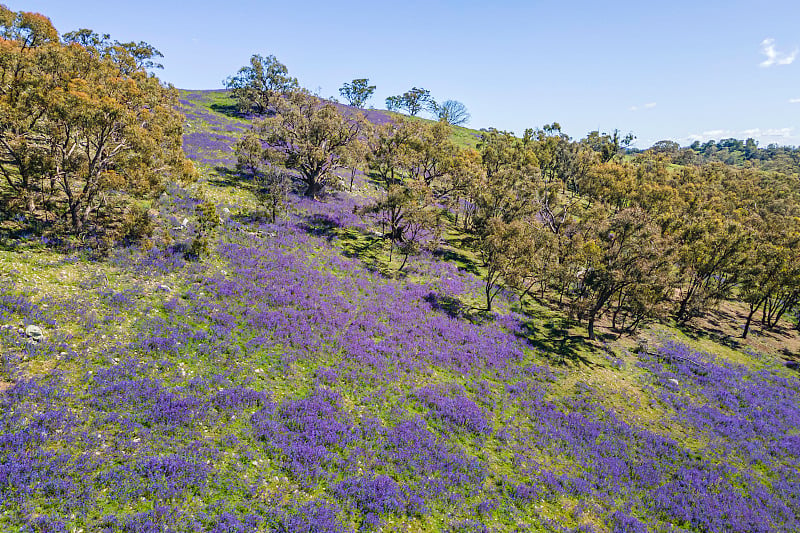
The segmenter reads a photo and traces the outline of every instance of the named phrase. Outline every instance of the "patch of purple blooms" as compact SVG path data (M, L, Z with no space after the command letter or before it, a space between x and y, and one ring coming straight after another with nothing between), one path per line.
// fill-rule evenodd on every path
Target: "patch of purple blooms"
M429 385L415 392L416 396L432 409L434 416L458 427L477 434L491 434L491 427L482 409L465 395L464 391L454 387Z

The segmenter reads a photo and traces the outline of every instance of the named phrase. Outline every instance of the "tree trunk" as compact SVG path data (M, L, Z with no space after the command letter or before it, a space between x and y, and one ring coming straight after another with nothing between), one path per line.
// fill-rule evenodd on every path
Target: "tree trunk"
M318 195L322 188L322 184L318 181L316 176L307 176L305 181L307 186L303 196L316 199Z
M686 294L681 301L679 310L677 314L676 318L678 322L683 323L687 321L688 319L687 315L688 305L690 301L693 297L699 287L699 283L693 278L688 288Z
M676 317L677 321L681 323L685 321L684 319L685 317L687 306L688 301L688 297L684 297L681 302L680 305L679 310Z
M587 326L588 336L589 340L594 340L596 339L594 330L595 318L596 313L593 310L588 317Z
M26 190L26 205L28 213L33 214L35 211L36 207L34 195L35 193L31 190Z
M401 272L403 269L406 263L409 256L409 254L405 254L402 263L399 268L397 272Z
M746 322L744 328L741 338L746 340L748 333L752 318L757 309L757 307L753 307L751 304L750 309L750 311L747 316Z
M82 227L81 220L79 212L78 205L74 203L69 203L69 209L70 215L73 228L76 232L80 231Z

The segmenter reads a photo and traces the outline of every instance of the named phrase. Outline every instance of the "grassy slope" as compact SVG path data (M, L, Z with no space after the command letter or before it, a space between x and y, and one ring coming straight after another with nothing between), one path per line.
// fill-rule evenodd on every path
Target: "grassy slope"
M250 418L261 406L245 403L233 410L217 407L174 423L160 420L146 399L98 394L98 389L120 383L120 376L101 383L92 378L116 369L128 380L151 380L182 398L213 398L217 390L244 387L267 394L275 404L285 404L330 385L339 395L337 410L362 429L372 417L388 430L401 419L421 418L447 447L479 460L487 473L476 493L466 486L453 489L463 496L454 503L432 499L426 513L382 513L383 527L388 531L478 530L477 522L495 530L554 530L552 523L611 532L610 506L572 494L556 494L525 504L508 501L508 486L530 479L529 468L575 474L585 468L556 445L526 450L526 439L535 437L537 418L510 389L530 383L545 390L545 399L569 411L587 389L595 406L645 430L674 439L677 445L715 461L707 433L679 421L673 408L657 396L665 386L640 365L631 340L606 337L606 345L585 343L584 330L545 306L531 307L529 319L512 313L518 304L512 298L499 301L500 315L532 321L523 355L511 367L532 369L530 374L484 365L462 367L420 355L420 360L388 359L381 363L350 359L332 339L356 318L331 316L331 308L358 310L359 322L374 316L385 333L373 333L372 343L404 333L391 329L403 319L388 312L420 284L439 288L446 277L462 285L457 298L467 306L480 301L480 279L435 262L412 261L407 279L389 279L374 272L393 272L385 245L343 206L366 201L373 190L367 181L358 181L354 199L344 194L329 205L297 202L293 219L309 232L309 236L250 221L256 204L249 188L229 172L232 154L225 146L241 134L247 123L224 114L232 104L223 92L183 92L189 122L187 130L198 143L193 153L203 178L187 191L172 191L150 207L158 210L160 236L178 243L191 238L195 198L211 198L227 222L215 237L221 251L198 263L164 263L159 257L132 249L107 262L89 262L80 256L65 258L35 243L0 253L0 282L6 295L15 294L33 306L4 302L0 321L14 326L37 322L45 327L47 343L26 349L13 329L3 329L4 363L0 390L32 377L56 384L71 395L61 400L33 395L5 400L7 421L15 412L14 427L30 427L38 413L61 405L75 414L77 420L51 429L70 438L50 435L40 449L101 459L99 466L63 475L96 495L88 510L70 519L68 498L37 486L26 496L27 506L6 502L0 518L4 531L21 530L23 520L50 517L69 526L97 529L103 515L116 515L119 524L155 512L153 501L181 510L185 525L200 518L216 502L237 515L252 509L291 509L320 498L331 499L333 481L310 482L287 467L284 459L253 436ZM97 481L97 472L113 473L132 463L177 454L215 466L202 485L185 487L181 476L147 481L138 471L128 475L146 488L119 493L114 484ZM430 384L456 384L483 409L495 431L486 435L457 430L436 415L414 392ZM297 326L309 310L326 309L326 317L317 317L321 339L310 328L256 343L255 330L244 318L252 307L294 314ZM655 326L642 334L654 344L668 337L755 369L774 366L770 361L667 326ZM412 486L418 477L380 460L368 440L362 443L367 453L341 471L341 477L373 468ZM465 314L436 327L455 327L453 336L485 327L477 338L504 329L494 323L472 325ZM275 308L269 299L294 283L310 299ZM339 519L356 526L367 514L341 498ZM476 262L469 252L458 247L459 234L451 228L448 241L463 267ZM244 262L245 251L261 258L262 268L278 264L261 277ZM226 331L210 350L207 341L188 339L192 332ZM634 503L630 514L664 525L663 517L651 517L644 502ZM419 322L433 328L442 314L426 310ZM179 486L177 497L155 486L159 480ZM321 216L335 204L340 208L333 225ZM175 336L184 342L154 349L158 340ZM265 290L272 296L250 301L240 295ZM124 412L130 423L109 420L114 413ZM413 340L402 340L404 350L416 345ZM119 403L112 409L103 402L110 398ZM434 335L433 330L421 330L416 336ZM189 218L188 229L180 228L182 218ZM223 293L227 283L239 292ZM737 463L745 460L731 455L725 459ZM449 349L444 335L439 350ZM191 403L181 409L194 414Z

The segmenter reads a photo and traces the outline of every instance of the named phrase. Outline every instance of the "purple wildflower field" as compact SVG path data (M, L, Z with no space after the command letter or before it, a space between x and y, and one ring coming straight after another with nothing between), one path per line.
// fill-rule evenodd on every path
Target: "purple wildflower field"
M323 202L293 199L293 216L274 225L228 215L216 231L211 257L201 262L185 260L179 245L193 232L195 206L201 201L192 190L173 188L158 200L159 220L174 246L118 250L106 265L81 267L69 256L41 266L42 272L75 273L69 298L31 290L21 269L0 278L1 369L0 378L0 525L4 531L49 532L86 531L138 533L194 532L531 531L616 533L671 532L763 532L800 530L800 379L759 354L741 354L737 362L665 336L645 350L622 352L612 362L598 355L591 369L561 364L533 344L524 318L505 300L493 315L474 321L439 304L444 299L467 302L481 294L481 279L431 255L411 259L408 277L387 277L341 246L346 232L369 233L369 223L353 213L363 198L336 193ZM230 141L244 129L243 122L212 110L208 93L184 93L187 152L201 165L231 165ZM623 402L587 375L600 371L636 389ZM20 330L33 323L46 331L41 343L28 343Z

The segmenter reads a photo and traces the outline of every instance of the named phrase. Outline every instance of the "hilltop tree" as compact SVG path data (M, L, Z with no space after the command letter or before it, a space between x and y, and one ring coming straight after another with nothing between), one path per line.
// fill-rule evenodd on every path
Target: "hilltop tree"
M451 100L447 100L440 105L434 105L433 109L438 119L450 125L463 125L469 122L470 118L470 115L465 105L459 101Z
M545 184L560 184L562 191L567 192L580 193L580 185L594 162L591 151L580 143L572 142L569 136L562 132L561 127L557 122L536 130L527 130L522 138L529 139L539 162L542 178Z
M365 79L355 79L350 83L345 83L339 90L341 96L345 98L351 106L362 108L366 102L372 95L377 87L373 85L369 85L369 79L363 78Z
M233 96L237 101L237 105L242 112L248 112L253 111L257 114L265 114L276 95L284 94L299 88L297 79L288 75L288 68L273 55L265 57L256 54L250 57L250 65L240 68L236 75L225 80L226 87L231 90Z
M402 98L399 96L388 96L385 101L387 110L392 111L397 111L401 109Z
M275 116L257 121L251 134L259 139L263 148L259 155L261 159L299 172L306 186L305 196L317 197L326 186L338 186L340 181L336 171L347 166L350 146L366 128L366 122L363 115L345 116L334 106L304 91L294 91L275 101Z
M62 43L67 44L78 44L95 54L108 58L113 58L120 66L120 70L127 74L137 70L162 69L163 65L157 63L155 58L163 57L163 54L150 44L143 41L138 42L126 42L112 41L109 34L99 34L90 29L83 28L78 30L66 33L62 37Z
M400 96L391 96L386 99L387 110L405 110L411 116L415 116L424 109L428 109L435 110L436 106L435 102L431 96L430 90L414 87Z

